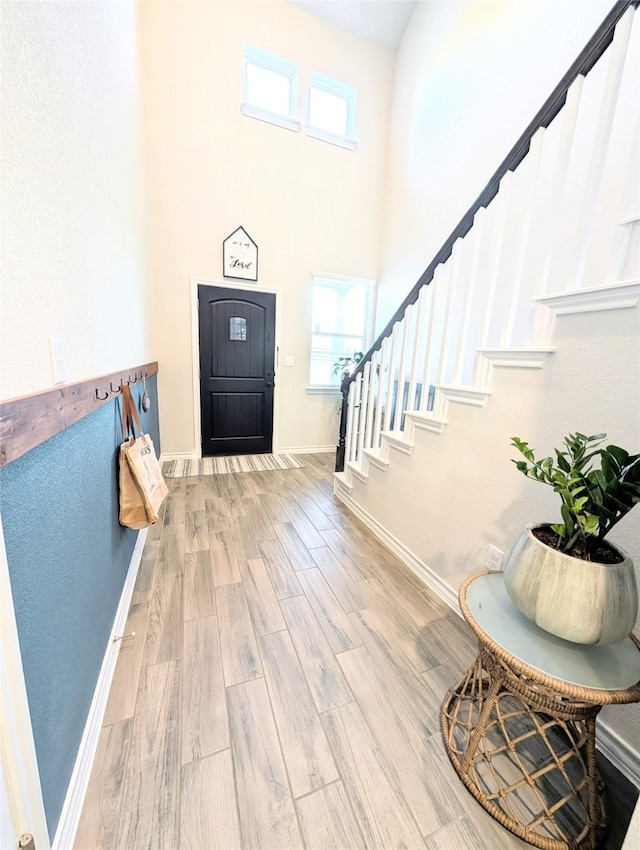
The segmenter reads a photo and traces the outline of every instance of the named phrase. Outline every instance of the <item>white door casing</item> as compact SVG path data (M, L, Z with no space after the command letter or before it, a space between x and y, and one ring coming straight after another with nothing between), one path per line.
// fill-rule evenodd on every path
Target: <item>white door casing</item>
M201 458L202 452L200 398L200 378L199 374L200 362L198 312L198 284L209 286L231 289L269 293L274 294L276 299L275 332L275 383L272 452L277 453L280 445L279 432L279 355L281 334L282 308L282 289L253 285L249 282L233 282L225 279L221 281L191 276L191 319L193 386L194 448L193 458Z

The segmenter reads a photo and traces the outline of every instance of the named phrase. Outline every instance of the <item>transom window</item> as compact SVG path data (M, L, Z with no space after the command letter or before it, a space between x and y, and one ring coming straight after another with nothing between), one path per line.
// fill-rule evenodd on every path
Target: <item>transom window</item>
M312 71L310 75L307 126L306 131L308 135L354 149L355 145L355 108L356 92L354 87Z
M348 357L353 358L354 353L366 351L370 342L373 282L365 279L341 277L313 273L313 280L311 356L310 361L310 389L338 388L341 380L340 368L336 368L340 358Z
M244 53L244 89L241 110L246 115L296 131L300 130L298 70L297 64L257 48L246 45ZM306 132L309 136L353 150L356 146L355 136L356 116L356 89L352 86L311 70L306 95Z
M301 125L298 118L298 73L296 64L280 57L252 47L246 46L245 54L244 93L242 107L243 114L298 131Z

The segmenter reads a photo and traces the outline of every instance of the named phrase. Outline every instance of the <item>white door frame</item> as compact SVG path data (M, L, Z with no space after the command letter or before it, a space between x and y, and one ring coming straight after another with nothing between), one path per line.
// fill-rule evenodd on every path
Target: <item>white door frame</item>
M0 811L10 814L11 823L2 825L1 841L5 841L8 833L12 833L12 846L16 846L20 836L27 832L33 834L37 850L49 850L50 844L47 826L21 656L2 525L0 516L0 718L0 794L8 796L0 801Z
M277 453L279 449L279 380L278 369L281 331L282 289L253 285L249 282L233 282L208 279L192 275L191 282L192 361L193 385L193 395L195 458L200 459L202 455L200 394L200 379L199 374L200 366L198 308L198 285L210 286L249 292L253 291L263 293L274 294L276 302L275 307L276 318L274 348L274 369L276 373L275 377L273 423L272 452Z

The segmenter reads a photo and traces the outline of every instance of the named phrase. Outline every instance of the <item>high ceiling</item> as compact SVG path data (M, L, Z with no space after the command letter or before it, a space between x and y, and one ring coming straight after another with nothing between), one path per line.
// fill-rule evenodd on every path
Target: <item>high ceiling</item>
M288 0L294 5L373 43L390 50L397 50L414 7L416 0Z

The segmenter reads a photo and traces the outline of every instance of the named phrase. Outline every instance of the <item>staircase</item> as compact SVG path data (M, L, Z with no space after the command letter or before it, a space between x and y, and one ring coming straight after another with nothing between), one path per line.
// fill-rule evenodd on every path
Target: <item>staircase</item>
M472 543L453 557L422 544L419 525L425 512L437 521L437 487L471 486L464 469L452 469L451 481L440 467L445 457L454 465L473 448L476 458L502 464L512 478L509 441L514 432L526 439L545 428L528 406L527 393L535 395L538 406L552 378L541 375L552 366L554 394L559 392L557 377L570 374L569 354L555 364L558 336L572 338L567 350L577 351L585 320L595 335L594 319L615 339L621 320L620 311L633 311L640 299L639 107L640 29L637 0L617 3L400 307L353 374L343 381L343 408L333 491L455 608L459 578L483 567L484 536L496 535L496 526L470 532ZM520 494L518 482L507 495L500 491L505 546L520 517L510 503ZM525 395L520 418L513 416L513 398L519 387ZM581 425L567 415L567 428L555 435L555 441ZM526 490L527 499L547 508L543 496ZM580 411L581 395L589 394L588 376L572 409ZM508 392L509 403L497 396Z

